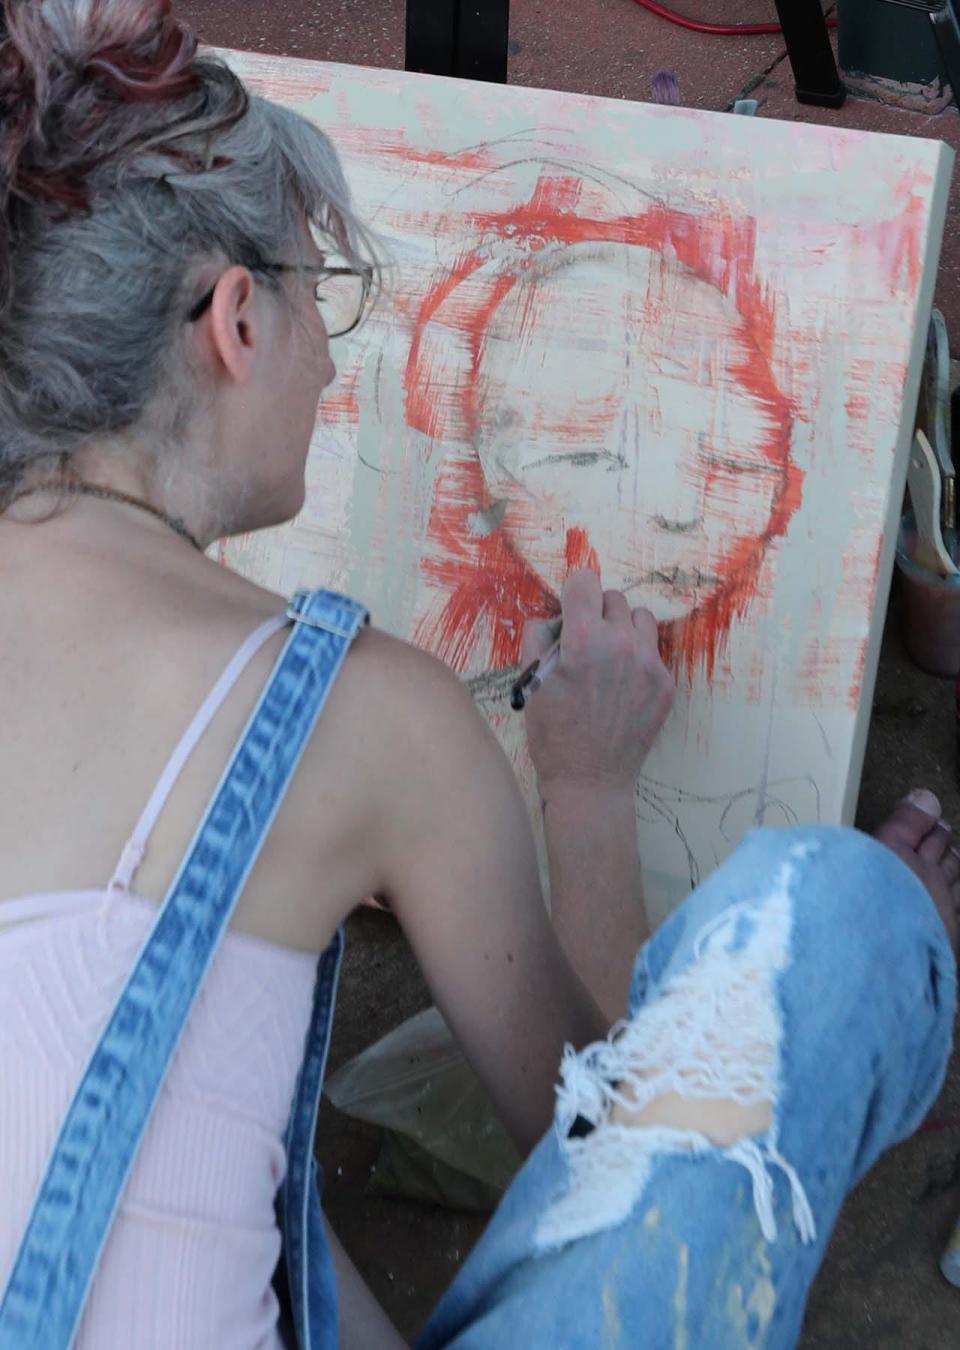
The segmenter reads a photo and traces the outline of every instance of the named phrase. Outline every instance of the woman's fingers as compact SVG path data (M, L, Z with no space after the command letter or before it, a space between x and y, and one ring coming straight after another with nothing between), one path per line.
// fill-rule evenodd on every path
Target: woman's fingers
M631 610L632 624L643 639L656 645L658 644L658 628L656 620L650 610L643 607L638 607Z
M596 620L603 616L604 596L600 578L589 569L581 568L569 573L562 589L561 602L564 627L568 633L575 632L585 626L589 627Z
M631 619L631 611L627 599L622 592L615 590L604 590L603 595L603 618L611 622L620 623L629 623Z
M648 609L631 609L625 596L617 590L603 591L595 575L584 570L571 574L563 590L563 625L560 664L548 673L526 707L528 741L540 782L578 779L591 784L603 783L631 792L645 757L670 709L674 684L659 655L657 623ZM539 653L532 637L523 654Z

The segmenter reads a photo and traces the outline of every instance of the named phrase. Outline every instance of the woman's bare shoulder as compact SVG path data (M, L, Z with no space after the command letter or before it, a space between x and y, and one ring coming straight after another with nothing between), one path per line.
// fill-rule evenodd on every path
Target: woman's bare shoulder
M386 754L395 750L405 757L443 739L461 744L476 736L489 734L465 683L450 668L430 653L373 625L364 628L355 640L345 671L344 687L365 725L377 727Z
M363 678L375 682L395 683L404 694L422 692L429 695L441 690L463 689L462 683L448 666L431 654L411 643L390 633L371 622L360 631L354 645L358 657L357 670L363 669Z
M462 683L448 667L427 652L377 626L372 620L361 629L352 645L344 669L331 696L342 709L370 723L398 718L407 722L422 712L424 716L441 714L444 707L472 708L472 702ZM274 615L283 614L294 596L283 594L222 566L207 567L202 588L195 585L178 595L175 591L167 591L163 601L176 625L183 625L188 598L191 620L228 631L234 639Z
M459 693L470 702L460 681L448 666L427 652L377 626L374 614L352 644L348 668L348 682L364 698L376 698L378 702L442 697L445 689L456 700ZM281 593L224 567L218 567L207 574L207 604L217 611L224 624L247 626L285 611L294 595ZM363 604L362 597L351 597Z
M410 810L428 809L434 797L451 791L450 779L463 773L464 765L489 750L491 734L462 681L450 669L432 655L370 624L357 635L312 739L311 757L323 775L336 762L344 794L350 794L366 818L403 822Z

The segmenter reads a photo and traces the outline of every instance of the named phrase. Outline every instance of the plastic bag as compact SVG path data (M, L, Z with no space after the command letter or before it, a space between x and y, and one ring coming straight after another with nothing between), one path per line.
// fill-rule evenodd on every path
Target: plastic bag
M491 1207L512 1179L521 1160L486 1091L464 1057L439 1011L432 1007L411 1018L343 1066L326 1081L325 1092L331 1103L348 1116L383 1127L412 1142L413 1148L389 1141L373 1178L373 1189L472 1209Z
M487 1213L493 1211L501 1198L502 1191L445 1163L419 1146L407 1135L387 1129L383 1131L379 1152L365 1188L368 1194L415 1200L461 1211Z

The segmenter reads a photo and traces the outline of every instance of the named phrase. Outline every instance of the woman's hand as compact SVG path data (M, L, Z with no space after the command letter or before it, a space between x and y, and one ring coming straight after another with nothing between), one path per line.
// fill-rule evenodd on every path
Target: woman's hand
M563 622L559 662L527 704L525 729L541 789L561 783L633 792L641 767L671 707L674 683L659 654L656 621L647 609L631 609L622 592L602 589L597 575L583 568L568 575L561 597ZM524 634L522 660L524 667L552 645L548 624L529 625Z

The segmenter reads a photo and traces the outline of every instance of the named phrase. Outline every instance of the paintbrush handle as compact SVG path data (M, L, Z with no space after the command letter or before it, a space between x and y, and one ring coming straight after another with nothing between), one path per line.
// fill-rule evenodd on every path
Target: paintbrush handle
M562 627L562 619L556 619L550 622L549 629L553 638L551 646L522 672L512 687L510 698L511 707L518 712L524 708L527 697L539 688L546 675L554 668L559 658Z
M552 646L541 660L525 691L527 697L539 689L547 676L555 669L560 657L560 643L559 638Z

